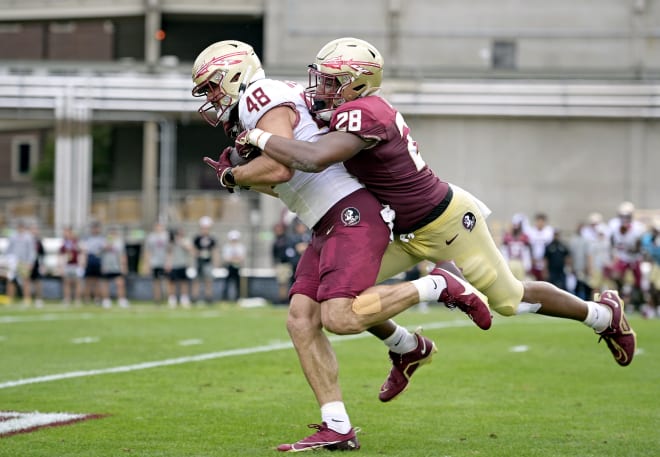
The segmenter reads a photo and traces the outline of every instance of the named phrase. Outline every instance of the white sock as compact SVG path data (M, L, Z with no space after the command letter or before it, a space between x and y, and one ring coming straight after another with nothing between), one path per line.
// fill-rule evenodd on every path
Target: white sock
M344 434L348 433L351 428L351 424L343 402L339 401L335 401L324 404L321 408L322 421L326 423L327 427L339 433Z
M446 287L446 280L441 275L428 275L410 282L417 288L419 295L419 302L428 301L438 301L440 294Z
M612 313L610 309L604 305L589 301L587 301L588 311L587 318L582 322L586 325L594 329L598 333L604 331L610 324L612 316Z
M396 329L393 334L384 340L383 341L390 350L398 354L403 354L414 350L417 346L417 338L405 328L397 325Z

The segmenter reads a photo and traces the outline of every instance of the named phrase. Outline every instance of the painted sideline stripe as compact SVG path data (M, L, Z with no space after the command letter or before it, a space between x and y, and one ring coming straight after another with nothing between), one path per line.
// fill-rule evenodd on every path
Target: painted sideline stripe
M289 342L282 342L267 345L229 350L176 358L101 369L69 372L22 379L0 383L0 389L3 389L25 385L55 381L66 379L108 374L121 373L167 366L210 360L220 358L274 351L293 348L293 344ZM465 319L445 322L426 323L421 325L424 329L436 329L471 326L475 325L471 321ZM339 342L373 336L367 332L355 335L331 336L330 341Z
M26 413L10 412L0 411L0 437L33 430L47 426L64 425L75 422L79 422L90 418L101 417L96 415L64 413L38 413L40 412Z

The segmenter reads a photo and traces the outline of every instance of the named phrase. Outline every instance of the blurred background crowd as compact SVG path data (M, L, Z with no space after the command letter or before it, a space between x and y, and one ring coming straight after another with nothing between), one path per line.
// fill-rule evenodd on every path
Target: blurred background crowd
M291 213L285 211L270 233L271 258L257 269L246 266L249 250L240 230L231 229L221 234L209 216L202 216L194 230L166 226L158 221L149 231L127 241L127 234L120 226L93 221L87 229L79 232L67 227L62 237L41 237L39 223L20 220L0 238L0 291L5 303L44 306L44 301L69 305L94 304L104 307L128 307L133 299L146 300L171 307L203 306L249 298L251 280L261 272L262 285L258 293L272 303L286 304L296 266L311 237L310 230ZM632 312L638 312L649 318L660 314L660 214L645 218L636 217L634 203L623 201L609 219L594 211L568 231L555 227L544 212L514 214L511 221L496 234L503 255L518 278L546 280L584 299L607 289L617 289ZM425 275L431 265L422 264L394 280ZM51 286L44 292L43 282Z
M252 192L220 193L216 177L202 162L203 156L216 156L229 142L220 128L212 129L198 117L199 100L192 97L191 62L209 43L232 38L252 44L270 77L307 84L307 69L321 45L342 35L368 39L385 58L383 93L406 118L426 163L444 179L469 189L493 210L488 224L518 276L543 277L581 296L614 284L633 307L650 316L657 307L657 221L660 210L660 127L660 0L557 0L540 8L532 2L464 1L337 0L320 15L318 3L302 0L198 0L193 3L170 0L123 0L111 3L99 0L0 0L0 301L35 305L57 301L122 306L148 299L174 307L256 297L283 303L293 269L309 235L275 199ZM425 264L407 275L425 274Z

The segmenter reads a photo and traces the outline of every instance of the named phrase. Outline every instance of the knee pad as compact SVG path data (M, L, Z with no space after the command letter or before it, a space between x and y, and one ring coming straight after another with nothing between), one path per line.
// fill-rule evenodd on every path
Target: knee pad
M508 317L518 314L518 307L519 303L515 303L509 300L498 301L490 300L489 298L489 304L491 309L499 314L503 316Z

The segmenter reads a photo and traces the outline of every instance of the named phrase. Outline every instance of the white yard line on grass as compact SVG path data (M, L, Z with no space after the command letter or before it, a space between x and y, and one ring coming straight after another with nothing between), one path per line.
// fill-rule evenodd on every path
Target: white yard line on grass
M31 315L22 315L24 316L17 315L11 316L13 315L4 316L0 317L0 324L10 324L28 322L43 322L69 320L86 320L91 319L96 316L91 313L83 313L81 314L53 314Z
M51 313L36 315L12 315L0 316L0 324L10 324L40 322L72 321L79 320L88 320L98 318L108 319L117 318L121 319L126 317L126 314L116 314L110 313L71 313L61 314ZM223 315L221 311L209 311L197 313L169 313L168 315L169 310L155 310L145 311L133 308L134 313L130 314L130 318L143 317L151 317L160 312L164 316L174 318L209 318L220 317Z
M55 381L74 378L128 372L153 368L203 361L221 358L267 352L293 348L292 342L282 342L267 345L229 350L163 360L92 370L76 371L8 381L0 383L0 389L3 389L25 385ZM421 326L426 329L434 329L473 326L472 322L465 319L445 322L426 323ZM361 338L365 338L372 335L366 332L361 334L342 336L331 336L330 341L339 342Z

